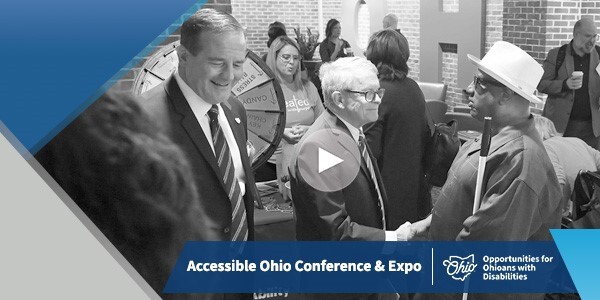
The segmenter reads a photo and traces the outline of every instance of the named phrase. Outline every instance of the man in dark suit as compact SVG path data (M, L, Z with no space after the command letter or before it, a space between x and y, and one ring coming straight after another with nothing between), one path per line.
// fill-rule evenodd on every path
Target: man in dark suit
M245 35L239 23L229 14L210 9L202 9L185 21L181 28L181 44L177 50L179 62L177 71L160 85L145 94L145 100L141 104L155 122L166 131L167 135L184 150L191 164L198 189L201 209L206 212L207 217L202 220L202 230L207 235L209 240L226 241L236 241L253 240L253 205L259 198L247 152L246 113L240 102L232 98L231 90L234 84L242 77L246 51Z
M355 240L388 241L405 240L411 233L404 225L396 230L386 230L384 216L385 191L375 162L364 140L362 125L376 120L378 116L378 108L383 92L380 88L376 67L364 58L350 57L340 59L322 66L320 71L325 102L327 109L314 123L296 147L296 151L290 168L292 196L295 208L297 240ZM359 148L361 168L348 185L337 190L323 191L323 188L311 185L307 173L303 173L298 166L299 159L306 159L299 150L311 143L327 149L342 149ZM315 132L323 138L310 138ZM331 178L322 178L328 182ZM307 159L317 159L316 156ZM330 143L329 147L323 143Z
M583 140L593 148L600 149L600 74L598 68L600 61L596 44L598 38L597 29L593 19L583 18L576 22L573 31L573 38L571 42L560 47L550 50L543 64L544 73L537 88L541 92L548 94L547 102L544 107L543 115L553 121L558 132L563 133L565 137L577 137Z

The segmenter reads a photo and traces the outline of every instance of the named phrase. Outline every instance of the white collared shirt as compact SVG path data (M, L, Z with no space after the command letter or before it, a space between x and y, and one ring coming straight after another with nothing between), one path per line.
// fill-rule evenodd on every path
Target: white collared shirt
M362 127L358 128L355 127L345 120L339 116L336 115L346 126L350 132L351 135L357 144L358 144L359 137L362 131ZM398 241L397 236L395 231L385 231L385 241Z
M174 76L184 96L196 118L197 119L214 154L214 146L212 142L212 136L210 128L210 119L207 113L213 105L205 101L192 90L179 75L176 69ZM223 131L225 137L231 154L235 170L235 175L238 180L241 191L241 195L245 195L245 175L243 167L239 148L236 141L229 123L222 109L221 104L217 104L219 107L218 122Z
M345 124L349 131L350 131L351 135L357 144L358 144L359 136L360 136L360 132L362 132L362 127L358 128L355 127L341 117L338 116L338 120L339 119Z

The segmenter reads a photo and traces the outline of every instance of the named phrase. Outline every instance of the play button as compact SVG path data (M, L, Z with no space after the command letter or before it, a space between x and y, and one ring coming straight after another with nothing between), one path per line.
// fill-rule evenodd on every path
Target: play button
M322 172L331 168L343 162L343 159L340 158L321 148L318 148L318 173L322 173Z
M342 190L354 181L360 169L361 159L357 143L348 133L337 129L323 129L312 133L299 145L298 156L298 169L303 180L312 187L323 192L330 192Z

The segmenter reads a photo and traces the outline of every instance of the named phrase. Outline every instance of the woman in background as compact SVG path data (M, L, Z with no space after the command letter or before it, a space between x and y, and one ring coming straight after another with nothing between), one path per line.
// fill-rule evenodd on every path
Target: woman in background
M407 221L414 222L426 217L431 212L431 198L424 170L424 157L425 149L430 133L426 117L426 106L423 94L416 82L407 77L408 69L407 62L410 53L408 43L405 37L396 31L389 29L377 32L371 37L366 52L366 56L378 69L381 88L386 91L379 107L378 120L368 127L365 134L374 155L377 159L388 198L386 205L386 220L388 228L397 228Z
M269 49L266 63L274 72L276 78L280 84L283 92L286 104L286 123L282 141L268 163L277 164L279 159L280 168L277 172L277 179L280 180L282 176L287 175L287 167L289 163L286 158L287 153L283 153L283 149L293 149L285 146L296 144L314 121L324 110L323 104L316 88L310 81L303 81L301 77L300 64L301 57L299 47L295 41L286 36L280 36L274 40Z
M321 42L319 51L321 59L324 62L334 61L340 57L352 56L352 51L348 42L340 38L341 34L341 26L339 21L335 19L330 19L327 24L326 29L326 38Z
M211 240L217 237L202 236L200 228L204 213L199 209L196 187L187 160L181 150L156 128L152 124L131 95L107 92L34 156L40 163L106 237L158 294L164 297L162 291L181 250L187 240ZM186 298L186 295L166 295L170 298Z

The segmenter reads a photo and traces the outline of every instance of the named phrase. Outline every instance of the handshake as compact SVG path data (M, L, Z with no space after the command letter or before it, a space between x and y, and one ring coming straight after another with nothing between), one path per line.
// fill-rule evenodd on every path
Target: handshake
M395 230L397 241L408 241L423 240L427 240L427 238L430 221L431 216L414 223L406 222L397 229Z

